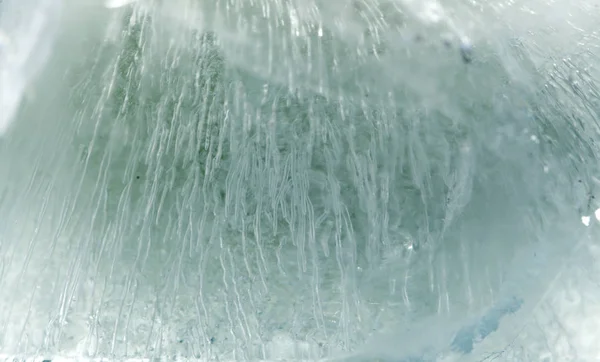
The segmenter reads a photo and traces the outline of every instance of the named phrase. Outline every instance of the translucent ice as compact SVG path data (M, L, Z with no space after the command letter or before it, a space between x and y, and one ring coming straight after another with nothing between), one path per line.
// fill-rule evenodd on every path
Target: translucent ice
M62 0L2 0L0 6L0 135L5 133L17 112L26 91L30 83L44 65L51 52L53 41L60 17L60 12Z
M58 14L43 10L44 1L12 8L18 14L44 13L51 32L27 27L21 18L2 15L0 25L12 43L22 44L21 62L3 63L0 117L12 126L0 143L0 357L197 360L307 360L476 361L488 358L511 361L597 359L598 302L598 223L595 218L600 134L598 126L598 12L592 2L551 1L281 0L65 1Z
M519 310L523 301L517 298L512 297L498 303L487 311L481 318L470 324L467 324L458 331L451 344L452 349L463 354L467 354L472 352L475 344L485 338L492 333L498 330L502 318Z

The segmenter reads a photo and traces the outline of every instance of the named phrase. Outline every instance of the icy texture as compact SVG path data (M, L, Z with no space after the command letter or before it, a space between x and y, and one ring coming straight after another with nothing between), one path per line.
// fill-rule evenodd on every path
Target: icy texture
M45 63L51 51L61 12L62 0L1 0L0 6L0 135L5 133L15 117L20 105L26 89Z
M139 2L109 10L104 2L67 2L52 54L39 78L30 86L39 97L24 101L14 126L0 142L0 350L3 355L226 360L330 360L461 361L492 359L512 361L600 359L594 332L600 324L595 310L598 251L596 220L586 228L579 219L594 214L598 148L597 8L587 3L543 2L332 0L184 0Z

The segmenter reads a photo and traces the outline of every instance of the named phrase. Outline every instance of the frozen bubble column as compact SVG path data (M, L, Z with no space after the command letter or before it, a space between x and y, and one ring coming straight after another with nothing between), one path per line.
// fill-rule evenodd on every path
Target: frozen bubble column
M582 225L581 216L594 216L598 160L596 38L593 6L568 3L438 3L403 1L141 1L115 9L105 9L99 1L64 5L53 50L41 73L25 88L37 96L23 98L11 126L0 141L0 349L4 356L73 357L256 360L480 360L489 356L508 361L598 359L595 280L598 250L596 221Z

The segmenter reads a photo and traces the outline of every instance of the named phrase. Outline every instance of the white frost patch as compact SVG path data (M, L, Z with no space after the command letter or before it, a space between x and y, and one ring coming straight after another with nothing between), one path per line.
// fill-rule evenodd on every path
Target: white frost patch
M583 216L581 217L581 221L585 226L589 226L590 224L590 220L591 220L590 216Z
M110 9L114 9L122 7L133 3L137 1L138 0L106 0L105 3L105 7Z

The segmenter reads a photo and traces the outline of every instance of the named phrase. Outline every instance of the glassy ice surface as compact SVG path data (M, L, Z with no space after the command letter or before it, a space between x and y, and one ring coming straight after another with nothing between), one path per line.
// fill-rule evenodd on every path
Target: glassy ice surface
M3 35L0 52L0 115L3 132L0 147L0 358L81 359L412 361L599 361L600 305L597 193L599 144L598 2L592 1L504 1L316 0L28 1L0 0L0 28ZM40 14L38 29L23 14ZM22 54L6 48L8 43L21 44ZM8 53L21 54L18 62L6 61Z
M60 18L62 0L0 0L0 135L6 132L15 116L28 86L48 59Z

